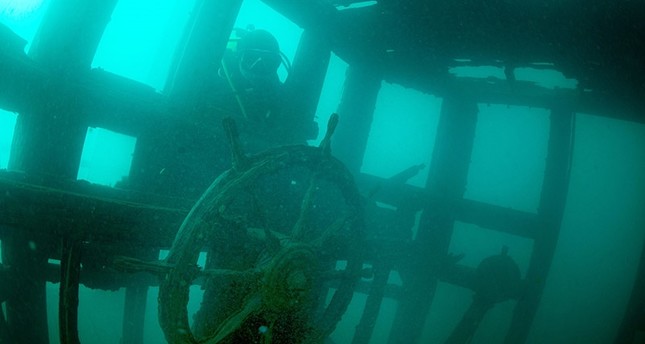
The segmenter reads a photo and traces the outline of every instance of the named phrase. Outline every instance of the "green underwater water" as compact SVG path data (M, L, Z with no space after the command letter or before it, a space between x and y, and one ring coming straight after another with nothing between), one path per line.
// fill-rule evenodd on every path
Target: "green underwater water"
M609 343L614 339L633 286L645 236L645 125L580 113L576 115L575 139L570 183L562 227L549 277L544 282L544 293L527 343ZM466 194L466 198L535 213L539 200L548 139L548 111L523 107L479 104L479 117ZM173 48L192 7L192 1L123 1L116 10L93 65L147 84L159 91L163 90ZM411 165L430 162L442 99L384 82L378 99L362 172L387 178ZM109 292L80 287L79 330L82 343L120 343L125 294L123 290ZM450 252L466 254L462 264L474 267L484 258L498 253L506 245L524 275L531 259L532 243L528 240L459 222L450 243ZM135 139L102 132L86 148L78 178L112 186L128 173ZM440 282L428 319L409 319L426 323L421 343L443 343L470 304L472 291ZM302 31L273 12L257 0L246 0L236 26L253 25L273 32L280 41L282 49L291 59ZM502 343L509 325L515 301L508 301L498 305L487 314L471 343ZM318 123L324 123L337 106L341 96L346 63L333 55L317 113ZM350 343L366 297L357 293L348 311L331 337L337 343ZM5 11L0 19L29 41L47 4L45 0L39 8L16 17ZM158 288L150 288L144 334L146 343L160 343L164 340L156 318ZM371 344L386 343L396 308L394 300L384 299ZM7 167L15 114L0 111L0 170ZM57 311L58 303L58 284L47 283L51 343L58 343ZM557 74L525 71L526 78L561 87L571 87L571 81ZM197 287L192 287L189 311L196 311L203 292ZM428 168L408 182L423 188ZM490 74L495 71L481 69L459 72ZM391 283L401 283L394 272L390 277ZM310 144L318 144L320 137Z

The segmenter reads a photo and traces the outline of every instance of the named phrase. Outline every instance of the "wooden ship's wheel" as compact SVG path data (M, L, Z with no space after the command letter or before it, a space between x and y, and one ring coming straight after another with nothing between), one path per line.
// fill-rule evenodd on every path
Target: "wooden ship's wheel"
M216 179L197 202L183 222L167 257L163 262L147 266L157 270L161 277L159 300L159 322L169 343L282 342L320 342L331 333L350 302L362 268L360 241L363 223L359 195L349 172L342 163L330 155L329 142L338 119L335 114L330 121L327 134L320 147L300 146L285 146L248 157L242 154L233 120L225 121L225 128L232 144L233 167ZM205 294L191 331L187 307L190 287L198 277L204 278ZM197 266L198 254L206 248L210 250L205 270ZM120 264L137 265L135 261L126 259Z

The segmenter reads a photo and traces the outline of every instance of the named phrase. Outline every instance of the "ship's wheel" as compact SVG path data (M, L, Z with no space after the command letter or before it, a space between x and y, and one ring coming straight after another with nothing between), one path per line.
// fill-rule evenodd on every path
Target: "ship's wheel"
M159 320L168 343L191 343L274 342L305 343L320 342L332 332L351 300L354 287L361 274L361 238L363 222L359 195L351 175L342 163L330 155L329 143L338 118L334 113L330 119L326 136L319 147L303 146L285 146L252 156L243 155L233 121L224 122L233 152L233 167L215 180L194 206L184 221L163 264L168 267L162 274L159 296ZM189 325L187 306L190 288L197 278L203 278L204 296L192 329ZM197 266L198 255L207 249L209 255L204 270Z

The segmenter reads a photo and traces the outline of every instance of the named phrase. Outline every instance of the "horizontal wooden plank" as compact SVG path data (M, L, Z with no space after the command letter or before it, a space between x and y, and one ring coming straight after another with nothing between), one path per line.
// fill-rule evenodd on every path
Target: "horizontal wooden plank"
M459 221L474 224L484 228L495 230L527 238L534 238L536 233L540 227L540 223L536 214L520 211L513 209L465 199L459 203L456 218Z
M466 199L462 199L456 204L455 217L456 221L474 224L484 228L495 230L523 237L534 238L536 232L540 227L540 222L536 214L521 211L509 208ZM397 207L408 207L408 209L419 210L423 209L425 204L429 202L442 202L427 190L403 183L394 183L390 180L361 173L357 178L357 183L363 194L373 194L373 200Z
M132 200L133 193L123 191L117 192L104 187L83 182L68 183L76 187L64 189L22 182L0 175L0 225L21 230L26 230L42 236L59 235L71 236L84 241L123 243L156 247L169 247L189 209L187 200L177 201L174 207L169 205L169 199L159 203L160 197L155 197L156 203L149 202L143 203L140 195Z

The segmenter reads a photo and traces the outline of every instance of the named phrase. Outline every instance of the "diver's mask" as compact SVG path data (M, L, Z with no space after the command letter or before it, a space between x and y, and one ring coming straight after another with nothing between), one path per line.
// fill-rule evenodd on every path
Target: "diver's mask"
M239 52L239 70L242 76L250 82L253 83L263 83L275 80L277 77L277 70L282 62L280 53L272 50L250 48Z

